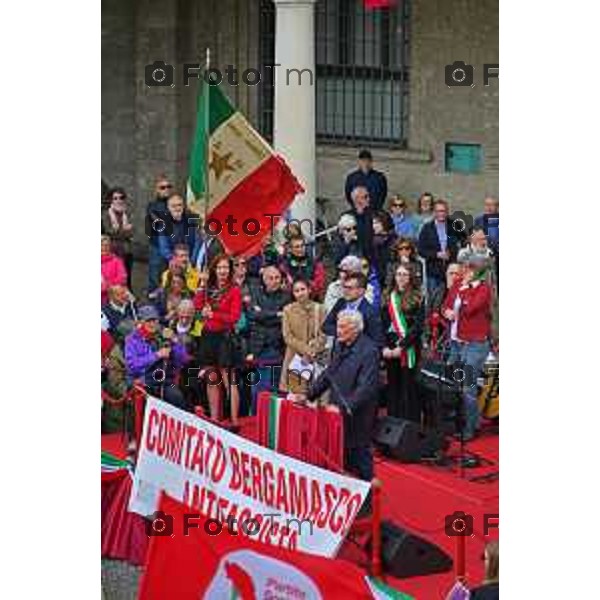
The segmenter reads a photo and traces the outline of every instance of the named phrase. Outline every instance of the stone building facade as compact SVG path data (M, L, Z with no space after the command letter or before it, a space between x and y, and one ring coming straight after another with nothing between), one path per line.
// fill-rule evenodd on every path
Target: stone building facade
M164 172L180 186L186 180L188 155L194 124L198 80L185 87L181 81L181 64L189 62L203 63L206 46L211 48L211 64L224 70L226 65L234 64L240 72L249 67L261 68L266 44L272 43L264 33L266 0L102 0L102 179L108 185L124 185L132 199L138 242L144 241L142 219L155 176ZM321 205L330 221L344 205L343 184L346 173L355 166L357 147L371 146L377 167L387 173L390 190L414 199L425 189L450 200L452 206L470 211L479 210L485 194L498 195L499 142L498 133L499 80L495 78L485 87L482 80L483 64L498 63L498 0L410 0L408 49L410 74L407 85L406 133L404 144L367 143L357 140L340 143L316 140L315 196L326 199ZM264 95L259 86L229 86L225 80L222 85L227 94L257 128L261 128ZM160 59L176 66L175 87L146 87L144 80L144 66ZM473 172L452 171L448 167L448 144L468 145L477 149L479 165ZM447 87L444 66L459 59L474 66L474 87ZM290 39L289 44L304 44L303 40ZM365 0L336 0L353 4ZM284 5L291 0L276 0ZM300 4L316 0L301 0Z

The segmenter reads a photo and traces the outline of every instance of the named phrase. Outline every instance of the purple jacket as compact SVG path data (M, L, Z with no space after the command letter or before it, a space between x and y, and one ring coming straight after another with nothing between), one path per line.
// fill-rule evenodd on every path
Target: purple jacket
M143 379L147 385L169 385L174 382L175 371L183 366L189 359L183 345L178 342L171 344L171 353L169 359L165 360L157 356L158 347L157 343L146 339L136 330L127 336L125 342L125 358L128 377L132 379ZM163 371L156 376L157 370Z

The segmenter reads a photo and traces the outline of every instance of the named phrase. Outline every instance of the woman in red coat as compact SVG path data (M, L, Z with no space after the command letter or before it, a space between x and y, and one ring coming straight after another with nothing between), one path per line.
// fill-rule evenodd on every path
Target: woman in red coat
M486 359L490 351L490 342L492 311L492 292L490 286L486 281L487 265L479 259L473 259L464 265L462 279L456 282L448 292L442 307L442 315L450 324L450 351L447 361L454 379L462 386L466 417L464 432L464 439L469 440L475 435L480 423L480 415L477 403L477 389L476 380L481 374Z
M240 288L233 283L233 268L231 259L222 254L215 257L210 265L207 283L201 282L194 298L194 305L202 320L203 325L198 347L198 358L200 367L207 373L207 392L211 419L220 418L220 384L230 391L232 430L239 430L239 391L235 381L230 381L230 373L242 366L242 357L236 338L235 327L241 316L242 301Z

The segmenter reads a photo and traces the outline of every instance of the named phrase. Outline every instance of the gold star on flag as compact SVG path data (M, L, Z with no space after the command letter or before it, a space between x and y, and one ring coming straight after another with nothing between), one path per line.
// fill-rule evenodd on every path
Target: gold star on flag
M235 172L235 168L230 162L233 153L229 152L223 155L220 154L213 150L213 157L209 165L209 169L212 169L214 171L216 179L220 181L222 174L226 171L230 171Z

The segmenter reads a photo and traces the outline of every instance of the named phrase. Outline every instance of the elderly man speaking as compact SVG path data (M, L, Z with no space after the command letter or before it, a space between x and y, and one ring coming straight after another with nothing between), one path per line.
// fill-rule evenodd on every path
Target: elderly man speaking
M363 333L363 318L360 312L353 310L342 310L337 316L337 340L333 352L331 364L316 380L310 387L307 396L295 395L297 401L313 401L326 391L330 390L330 403L327 409L341 412L344 418L346 469L355 472L361 479L371 481L373 475L372 434L377 405L379 358L379 350L373 341Z

